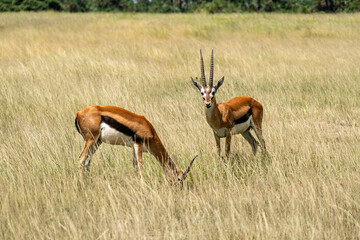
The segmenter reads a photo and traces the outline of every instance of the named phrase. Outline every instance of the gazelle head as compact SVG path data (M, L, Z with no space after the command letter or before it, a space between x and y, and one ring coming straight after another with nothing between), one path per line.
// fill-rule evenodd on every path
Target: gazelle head
M183 182L186 178L194 161L198 155L195 156L191 161L185 171L182 170L177 164L176 158L175 157L173 153L169 158L169 165L171 169L172 173L173 174L167 174L169 182L173 185L176 184L180 185L181 188L183 186Z
M222 85L224 80L224 76L219 80L215 86L213 86L213 49L211 54L210 71L209 84L207 87L206 82L204 68L204 64L201 49L200 51L201 69L201 73L202 85L198 84L191 76L191 79L196 88L198 88L201 93L205 107L210 109L212 105L215 100L215 95L220 86Z

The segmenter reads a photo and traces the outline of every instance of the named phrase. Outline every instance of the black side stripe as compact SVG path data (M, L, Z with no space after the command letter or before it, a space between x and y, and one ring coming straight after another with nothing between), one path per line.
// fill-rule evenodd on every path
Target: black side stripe
M78 124L78 121L76 116L75 120L75 124L77 131L81 134Z
M249 119L252 114L252 112L251 107L248 112L242 117L234 121L235 126L236 124L240 124L245 122Z
M101 117L101 121L107 124L112 128L113 128L122 133L130 137L131 137L134 142L139 143L143 142L142 138L141 138L132 130L126 126L120 123L111 117L102 115Z

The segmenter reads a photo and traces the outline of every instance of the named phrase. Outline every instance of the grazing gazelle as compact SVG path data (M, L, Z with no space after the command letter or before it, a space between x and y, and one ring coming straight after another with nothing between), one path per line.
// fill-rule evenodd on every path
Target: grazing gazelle
M220 139L226 137L226 142L225 151L226 157L229 157L231 141L231 136L237 134L241 134L251 146L254 155L256 154L258 143L250 133L250 129L253 129L259 140L263 153L267 154L264 140L262 136L262 126L263 108L261 104L251 97L235 97L223 103L217 103L215 97L216 92L223 83L224 77L221 78L213 88L213 50L211 56L209 86L206 85L203 57L200 49L202 87L192 77L191 79L196 88L200 91L204 102L206 119L208 123L213 130L216 142L218 158L221 154Z
M102 142L114 145L119 145L128 146L133 148L133 164L136 170L139 162L141 177L142 183L144 178L142 152L149 152L159 161L163 168L168 181L172 184L178 182L181 186L185 179L196 157L194 157L185 171L184 171L177 165L175 157L169 155L152 125L144 116L135 114L119 107L111 106L98 106L96 105L87 107L78 112L75 120L75 124L78 131L83 137L85 141L85 147L79 157L79 167L82 178L84 169L89 172L91 157Z

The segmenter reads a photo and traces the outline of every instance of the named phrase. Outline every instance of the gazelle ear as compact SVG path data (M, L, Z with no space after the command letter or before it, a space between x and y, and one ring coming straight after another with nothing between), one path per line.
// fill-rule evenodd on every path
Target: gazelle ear
M172 168L176 166L177 164L177 163L174 153L173 153L168 157L169 165L171 168Z
M223 84L224 80L224 75L217 83L215 87L214 86L215 90L216 91L217 91L219 87Z
M168 157L168 162L170 167L172 168L174 164L171 158L172 157Z
M191 76L191 79L196 88L200 89L198 90L201 91L201 87Z

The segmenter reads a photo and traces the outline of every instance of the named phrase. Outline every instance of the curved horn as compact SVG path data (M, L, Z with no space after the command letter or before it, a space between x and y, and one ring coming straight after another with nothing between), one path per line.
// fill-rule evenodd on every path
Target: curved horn
M213 61L213 49L211 55L210 71L209 86L212 87L213 87L213 64L214 66Z
M189 173L191 167L194 161L197 157L199 155L196 155L191 161L189 165L183 173L183 178L185 181L185 177L186 179L188 173Z
M204 88L206 86L206 82L204 68L204 64L201 50L200 49L201 63L201 72L202 84Z

